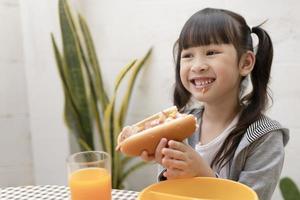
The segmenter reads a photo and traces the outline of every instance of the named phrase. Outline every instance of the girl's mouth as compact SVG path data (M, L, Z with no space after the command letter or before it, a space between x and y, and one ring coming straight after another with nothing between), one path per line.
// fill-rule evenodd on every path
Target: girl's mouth
M214 78L194 78L189 81L198 89L208 88L216 79Z

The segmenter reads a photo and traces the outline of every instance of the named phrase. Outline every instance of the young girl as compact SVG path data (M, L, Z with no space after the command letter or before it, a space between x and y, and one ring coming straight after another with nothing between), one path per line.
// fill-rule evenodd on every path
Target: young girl
M159 176L160 180L205 176L225 178L237 181L247 185L254 189L262 200L270 199L278 181L282 169L284 157L284 146L288 140L288 130L284 128L277 122L269 118L263 114L268 104L268 86L273 55L273 49L271 40L268 34L259 26L251 28L247 25L243 17L237 14L227 10L206 8L197 12L187 21L182 30L179 38L174 47L176 62L176 84L174 94L174 103L182 112L194 114L198 118L199 128L188 140L188 145L182 142L168 141L164 138L159 142L155 155L149 155L144 151L141 156L146 161L154 160L165 168ZM254 51L251 34L256 34L258 38L258 47ZM189 105L192 100L200 101L203 105L192 109ZM251 80L252 90L244 95L246 83Z

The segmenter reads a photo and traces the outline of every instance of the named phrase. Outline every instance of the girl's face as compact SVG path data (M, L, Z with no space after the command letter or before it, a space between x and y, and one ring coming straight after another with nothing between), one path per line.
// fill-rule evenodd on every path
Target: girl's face
M240 81L241 77L239 71L237 53L233 45L231 44L210 44L212 45L193 47L181 51L180 71L180 75L183 85L191 94L195 98L200 101L210 103L224 101L232 98L236 100L238 98Z

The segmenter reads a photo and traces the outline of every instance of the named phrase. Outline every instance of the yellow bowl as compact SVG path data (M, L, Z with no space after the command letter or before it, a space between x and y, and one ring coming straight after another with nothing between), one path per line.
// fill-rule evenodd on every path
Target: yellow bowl
M233 181L219 178L201 177L196 178L184 179L168 180L153 184L146 188L139 194L138 199L141 200L242 200L259 200L254 190L247 186L243 184Z

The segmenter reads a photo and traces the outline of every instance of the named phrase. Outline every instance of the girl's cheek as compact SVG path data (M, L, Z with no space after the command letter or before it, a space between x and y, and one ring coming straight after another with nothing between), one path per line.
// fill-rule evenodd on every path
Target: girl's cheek
M188 76L186 71L181 67L180 72L180 76L181 82L182 82L185 87L186 85L186 84Z
M181 71L185 71L186 72L190 70L191 66L192 66L190 61L182 61L180 65L180 67Z
M181 63L180 68L180 76L182 77L183 76L187 76L191 67L189 67L191 66L186 63Z

